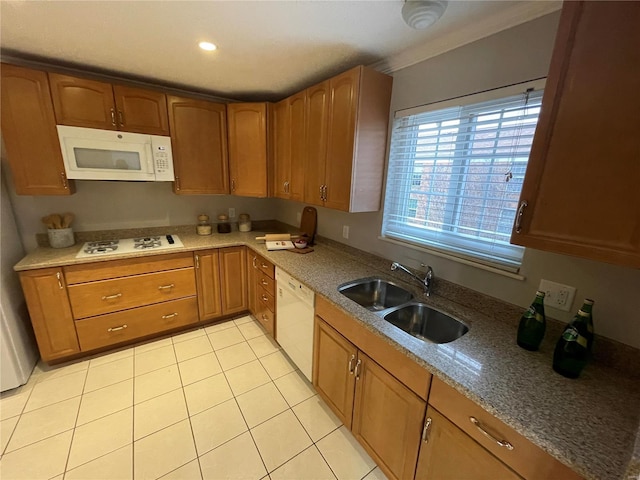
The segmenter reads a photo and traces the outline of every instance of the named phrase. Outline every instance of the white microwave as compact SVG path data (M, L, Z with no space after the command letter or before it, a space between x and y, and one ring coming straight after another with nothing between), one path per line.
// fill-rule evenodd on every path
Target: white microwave
M58 125L57 129L67 178L71 179L94 180L157 181L174 181L174 172L170 137Z

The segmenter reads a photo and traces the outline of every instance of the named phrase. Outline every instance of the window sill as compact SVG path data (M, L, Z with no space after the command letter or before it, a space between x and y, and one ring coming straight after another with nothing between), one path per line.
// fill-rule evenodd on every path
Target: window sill
M523 281L527 278L522 275L484 264L467 259L459 257L426 247L416 245L382 236L378 236L379 240L407 248L450 260L466 265L487 271L510 278L521 281Z

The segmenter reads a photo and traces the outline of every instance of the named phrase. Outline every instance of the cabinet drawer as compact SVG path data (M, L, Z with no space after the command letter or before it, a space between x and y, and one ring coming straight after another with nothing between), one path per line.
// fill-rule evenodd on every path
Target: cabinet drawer
M275 336L275 315L273 311L261 305L260 306L256 314L256 318L265 329L271 336Z
M72 285L68 287L70 300L73 312L76 319L162 302L195 295L196 293L194 268L185 268L176 270L132 276L123 278Z
M276 278L275 277L275 268L274 264L267 260L263 257L257 254L255 255L256 259L254 265L256 268L268 276L272 279Z
M429 397L429 404L443 414L467 434L522 476L530 479L547 478L578 479L582 478L511 428L493 416L469 399L437 378L434 377ZM495 440L491 440L482 430L498 440L508 442L513 446L512 450L499 446Z
M275 310L275 297L263 288L259 287L257 290L257 301L260 306L268 309L274 312Z
M88 264L76 265L68 266L64 267L65 279L68 285L129 276L163 271L182 268L193 267L193 256L192 252L179 253L163 255L152 255L131 259L113 260Z
M195 297L181 299L99 316L76 321L76 328L80 345L82 351L87 351L132 340L163 331L197 323L198 319L197 301Z
M256 280L257 284L261 286L264 290L273 296L275 296L275 280L267 275L260 271L259 271L257 275L257 279Z

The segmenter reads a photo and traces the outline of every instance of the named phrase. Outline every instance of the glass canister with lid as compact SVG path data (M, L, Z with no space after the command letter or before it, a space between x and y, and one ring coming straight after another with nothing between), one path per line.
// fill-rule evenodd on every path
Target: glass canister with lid
M252 227L252 226L249 214L243 213L239 215L238 230L241 232L247 232L251 231Z

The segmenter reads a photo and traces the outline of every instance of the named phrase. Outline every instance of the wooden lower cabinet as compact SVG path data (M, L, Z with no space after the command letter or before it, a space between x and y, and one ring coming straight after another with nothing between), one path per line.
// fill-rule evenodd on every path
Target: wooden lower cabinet
M411 391L388 372L316 315L315 322L314 370L313 383L319 393L377 463L388 477L394 479L413 479L420 445L420 433L427 403Z
M64 276L61 268L50 268L30 271L20 272L19 276L42 359L47 362L70 356L80 351L76 330L67 292Z
M416 472L415 480L458 480L462 479L485 480L517 480L522 478L515 473L466 434L450 421L431 406L427 410L428 433L425 437L421 449Z
M249 310L261 324L268 334L275 338L276 332L275 323L276 319L275 296L276 287L275 276L275 265L265 259L260 255L254 252L249 252L247 265L248 281Z
M247 289L246 256L246 247L243 246L239 247L229 247L219 249L220 273L221 288L222 310L224 315L243 312L248 309Z
M220 283L220 271L219 254L218 250L205 250L194 254L194 258L196 273L196 280L198 296L198 305L199 317L201 321L210 320L223 316Z

